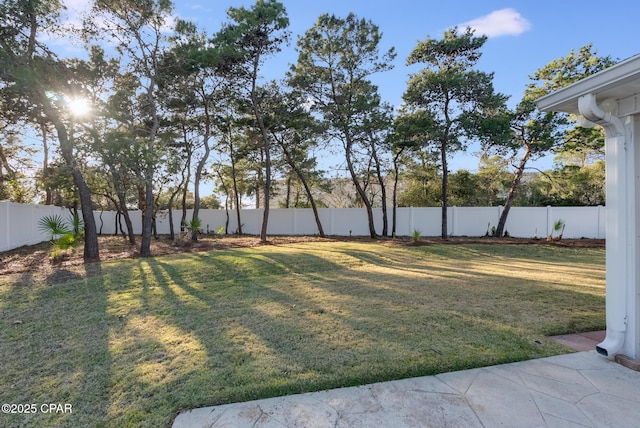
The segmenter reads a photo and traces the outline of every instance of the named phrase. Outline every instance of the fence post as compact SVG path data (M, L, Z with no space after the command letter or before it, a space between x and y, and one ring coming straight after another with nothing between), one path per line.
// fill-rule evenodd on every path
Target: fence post
M335 235L334 226L334 212L335 208L333 207L330 208L330 235Z
M597 218L598 219L597 224L596 238L598 239L602 239L601 230L602 229L604 229L605 225L603 224L601 229L601 224L604 223L603 207L602 205L598 205Z
M451 236L457 236L457 214L456 216L457 211L457 207L453 205L451 212L452 220L451 225L452 229L450 235Z
M293 209L293 235L298 235L297 228L298 230L297 223L297 210L295 206Z
M549 236L553 230L552 209L551 205L547 205L546 210L547 224L547 228L545 238Z
M415 229L414 209L414 208L415 207L411 206L409 215L410 219L409 223L410 225L409 234L410 236Z
M10 229L10 206L9 208L10 202L6 201L4 202L0 202L4 208L5 212L5 224L1 225L0 226L4 228L4 235L6 238L6 248L2 248L2 250L9 250L13 247L11 247L9 231Z
M27 245L32 245L36 243L35 230L35 224L37 220L35 220L38 214L37 212L38 208L36 204L31 204L30 217L29 226L30 230L30 234L29 241Z

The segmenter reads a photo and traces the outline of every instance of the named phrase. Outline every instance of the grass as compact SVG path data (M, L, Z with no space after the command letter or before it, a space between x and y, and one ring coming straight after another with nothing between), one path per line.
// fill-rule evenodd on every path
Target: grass
M168 426L178 410L436 373L554 355L569 351L546 336L604 328L604 250L515 245L437 245L418 247L395 247L372 243L318 242L281 246L271 246L89 264L90 273L60 284L0 285L0 403L71 403L73 414L0 415L0 426Z

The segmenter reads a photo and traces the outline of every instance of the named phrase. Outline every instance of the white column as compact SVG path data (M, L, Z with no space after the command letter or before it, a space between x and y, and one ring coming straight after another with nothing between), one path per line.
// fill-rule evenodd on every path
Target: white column
M640 220L640 196L638 192L640 188L640 114L627 118L627 128L626 143L628 147L627 151L630 167L628 173L629 187L627 188L628 214L629 239L627 256L629 277L627 281L626 299L627 305L627 331L624 349L625 354L635 359L640 360L640 262L640 228L637 224Z
M635 168L637 161L634 155L634 146L630 137L631 120L625 122L625 133L616 135L608 129L605 145L606 157L606 208L607 212L606 235L606 306L607 340L598 346L603 350L609 344L614 343L622 337L622 347L614 352L609 351L609 357L618 352L639 359L637 341L636 299L628 299L636 288L636 272L637 268L636 255L637 239L636 226L636 210L637 198L635 194Z

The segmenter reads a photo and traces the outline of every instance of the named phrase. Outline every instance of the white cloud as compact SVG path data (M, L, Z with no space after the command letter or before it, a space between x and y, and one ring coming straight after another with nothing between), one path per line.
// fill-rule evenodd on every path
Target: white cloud
M527 20L518 12L512 8L505 8L469 21L464 23L458 24L458 28L463 29L467 27L474 29L477 35L485 35L488 37L497 37L509 35L519 35L531 28L531 23Z

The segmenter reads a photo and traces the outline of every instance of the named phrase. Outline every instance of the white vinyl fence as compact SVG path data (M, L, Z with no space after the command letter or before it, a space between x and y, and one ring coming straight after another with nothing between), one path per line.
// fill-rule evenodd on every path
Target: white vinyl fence
M563 238L582 238L605 239L605 206L591 207L512 207L505 227L510 236L528 238L549 236L556 221L562 220L566 223ZM28 205L0 201L0 251L41 242L49 238L37 228L37 221L45 215L59 214L66 218L69 214L68 210L50 206ZM483 236L492 227L497 225L503 207L450 207L448 213L449 236ZM354 208L324 208L318 210L325 234L341 236L369 236L366 209ZM314 235L318 233L312 209L270 209L268 235ZM411 236L416 229L423 236L439 236L441 228L441 208L397 208L397 236ZM225 225L227 217L224 210L200 210L203 231L214 232ZM259 234L263 215L263 209L241 210L241 220L243 232L249 234ZM114 234L116 230L116 212L96 212L95 216L99 232L103 234ZM156 221L159 234L169 234L168 213L164 211L158 213ZM141 211L131 211L131 216L135 233L140 235L142 226ZM376 232L382 233L382 209L374 209ZM229 211L229 233L235 233L237 229L236 211ZM175 230L179 231L181 212L177 210L173 213ZM391 209L389 209L389 233L391 233ZM191 218L191 211L188 211L187 219Z

